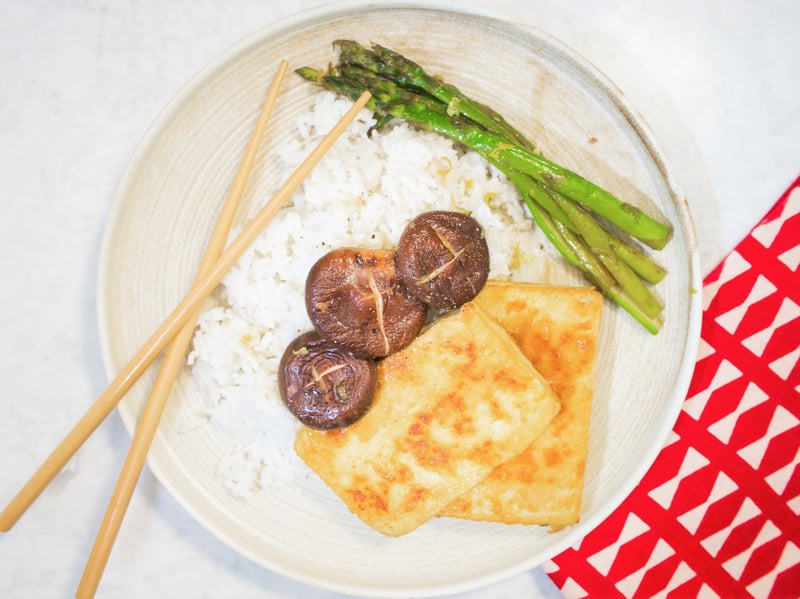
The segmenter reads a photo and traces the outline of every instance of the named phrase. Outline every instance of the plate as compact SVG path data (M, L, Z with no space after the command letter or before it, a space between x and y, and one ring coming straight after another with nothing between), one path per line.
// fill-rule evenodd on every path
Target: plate
M373 597L430 596L467 590L491 583L545 562L580 539L616 508L646 472L665 442L685 398L699 340L701 286L696 241L687 204L646 124L612 83L576 53L543 32L478 12L442 5L350 3L303 12L251 35L203 70L174 98L145 136L121 182L105 231L98 284L99 322L104 363L110 377L122 367L187 292L209 234L278 63L285 58L291 67L327 65L335 57L331 42L339 37L378 42L401 51L500 112L538 142L544 153L650 211L659 212L675 226L673 240L657 257L670 273L658 289L667 306L665 328L655 337L607 302L599 344L596 385L581 523L553 534L545 528L437 519L400 538L384 538L356 520L316 477L303 478L278 493L264 491L243 497L231 495L217 476L216 467L230 437L214 427L186 427L196 399L186 372L176 383L149 456L149 464L160 481L200 523L241 554L278 573L320 588ZM269 158L288 135L294 116L308 108L315 88L289 74L240 208L239 225L267 199L285 176ZM150 368L118 407L127 429L132 431L156 373Z

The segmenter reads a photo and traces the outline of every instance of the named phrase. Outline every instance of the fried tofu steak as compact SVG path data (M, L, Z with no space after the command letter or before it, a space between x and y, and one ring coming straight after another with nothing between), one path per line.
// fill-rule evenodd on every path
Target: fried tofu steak
M450 504L441 515L495 522L550 525L554 530L579 521L588 443L594 381L594 366L602 303L602 295L589 288L544 286L535 284L490 281L475 299L476 303L510 334L522 351L555 391L562 405L561 411L545 430L518 456L496 467L486 479Z
M437 514L489 475L495 468L523 451L547 426L561 409L555 393L509 335L477 304L469 303L431 324L409 346L379 362L379 384L372 407L362 419L344 430L324 431L301 428L295 440L295 451L341 499L349 509L368 525L387 536L398 536L412 531Z

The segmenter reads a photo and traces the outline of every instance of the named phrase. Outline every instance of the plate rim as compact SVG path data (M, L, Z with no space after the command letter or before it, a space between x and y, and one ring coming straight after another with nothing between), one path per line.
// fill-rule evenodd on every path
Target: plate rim
M667 159L648 124L620 89L596 66L575 50L540 28L511 21L506 17L488 9L441 0L429 1L380 2L359 0L345 0L300 10L257 29L229 47L191 76L167 102L143 134L116 188L106 220L98 262L96 292L98 333L104 369L110 380L117 373L111 358L107 308L104 296L112 242L112 230L137 170L148 154L148 150L162 130L207 80L226 64L255 45L280 33L308 23L322 21L351 11L423 10L489 19L541 39L568 57L594 78L610 96L635 129L654 162L671 198L678 222L672 225L680 227L686 241L690 272L688 278L691 293L688 304L688 317L683 354L677 378L658 418L660 438L648 446L648 452L618 487L609 501L588 518L582 517L583 527L569 531L547 551L538 551L527 559L492 573L460 582L390 589L326 582L272 562L243 548L223 529L197 511L173 485L160 464L148 454L148 465L159 482L192 518L232 550L261 566L290 579L319 588L362 596L387 597L430 596L467 591L498 582L536 567L574 544L593 530L625 501L656 460L677 421L689 388L699 347L702 316L702 285L699 252L695 229L687 199L674 178ZM134 435L135 415L121 402L116 408L128 433Z

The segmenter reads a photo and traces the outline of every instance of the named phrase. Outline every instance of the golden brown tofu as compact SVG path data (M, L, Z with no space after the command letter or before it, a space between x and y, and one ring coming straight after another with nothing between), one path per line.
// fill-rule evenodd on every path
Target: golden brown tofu
M537 370L546 378L562 402L562 410L542 434L518 456L499 466L482 482L443 510L442 515L479 520L513 523L549 525L556 529L579 521L588 441L593 392L595 356L602 304L602 295L589 288L548 287L534 284L490 281L474 300L509 333Z
M373 406L363 418L346 429L325 432L304 428L297 433L295 451L345 503L352 512L370 526L388 536L407 534L443 510L447 505L485 478L495 467L521 452L553 420L560 406L552 389L534 368L507 333L478 306L470 303L433 323L407 347L379 363L379 382Z

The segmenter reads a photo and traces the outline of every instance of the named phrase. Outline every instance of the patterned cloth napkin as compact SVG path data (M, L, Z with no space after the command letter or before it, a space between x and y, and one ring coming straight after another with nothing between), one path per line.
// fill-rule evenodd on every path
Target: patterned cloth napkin
M642 481L617 510L584 539L543 566L566 598L669 597L757 597L800 597L800 187L799 177L758 225L704 281L704 309L699 353L688 396L669 440Z

